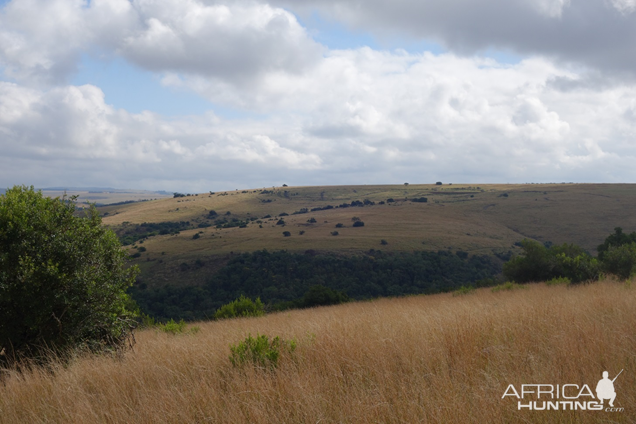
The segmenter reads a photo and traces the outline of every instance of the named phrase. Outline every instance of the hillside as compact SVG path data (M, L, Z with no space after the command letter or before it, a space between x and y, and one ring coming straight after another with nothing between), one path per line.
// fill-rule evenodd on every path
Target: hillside
M484 288L460 297L449 294L406 297L271 314L264 317L197 323L199 333L174 336L151 329L138 332L134 349L117 358L94 356L74 359L69 366L53 366L51 372L38 367L20 374L9 372L0 388L0 423L200 423L207 422L250 423L312 422L331 423L407 422L438 423L591 423L602 422L625 423L636 421L636 338L636 290L633 284L607 281L571 287L531 284L525 289L495 292ZM616 394L615 411L570 410L518 411L518 400L512 396L501 399L511 383L520 393L522 384L587 385L593 393L604 370L613 378L621 369L625 370L614 383ZM229 360L230 348L249 335L261 334L297 340L297 350L280 358L278 367L270 369L246 365L234 367ZM535 394L525 395L524 404L538 399ZM578 400L589 402L596 399L584 396Z
M178 235L157 235L140 241L145 249L136 260L149 284L200 284L227 262L231 255L263 249L273 250L332 252L347 254L375 249L384 251L459 250L472 254L504 254L515 249L514 244L527 237L543 242L579 244L594 255L596 246L618 225L631 232L636 228L636 185L619 184L427 185L412 184L406 185L295 187L279 187L208 193L100 208L105 223L123 235L127 232L143 236L145 230L138 224L169 222L183 224ZM363 227L353 227L354 216L365 222ZM427 199L426 203L411 201L423 197ZM340 207L353 202L362 206ZM215 228L218 222L231 228ZM276 225L281 217L286 225ZM289 230L288 238L282 234Z

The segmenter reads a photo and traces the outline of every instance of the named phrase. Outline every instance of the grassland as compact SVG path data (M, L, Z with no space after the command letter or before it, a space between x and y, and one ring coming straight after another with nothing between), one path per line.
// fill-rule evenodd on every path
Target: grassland
M514 250L514 243L526 238L555 243L577 243L595 255L595 247L618 225L630 232L636 230L636 185L616 184L430 185L402 185L298 187L281 187L230 191L100 208L106 224L115 228L147 222L189 221L195 226L213 221L206 218L212 209L222 217L244 220L257 217L261 222L253 221L245 228L217 229L213 227L183 231L178 235L166 235L149 238L143 245L147 249L136 262L154 283L168 282L175 283L202 281L228 254L262 249L298 251L313 250L349 253L377 249L389 251L438 250L463 250L470 253L486 254ZM373 206L338 208L293 215L297 211L340 204L365 199L375 202ZM179 263L191 263L201 260L205 265L186 275L178 271ZM352 217L358 217L366 223L364 227L352 228ZM284 227L276 224L280 213L287 213ZM428 203L416 203L409 200L427 196ZM392 197L396 202L378 204ZM283 237L283 231L290 231L291 237ZM345 227L335 229L337 223L342 223ZM317 223L307 223L313 217Z
M199 423L212 422L235 423L399 423L561 423L634 422L636 418L636 289L633 284L606 281L574 287L535 284L523 289L494 292L484 288L459 297L448 294L388 299L272 314L264 317L198 323L199 333L173 336L150 329L138 333L136 347L119 358L101 357L78 357L66 366L54 366L52 372L37 368L22 373L8 372L0 389L0 423ZM587 384L593 392L604 370L615 376L622 369L626 369L616 381L616 406L624 408L622 412L588 411L518 411L516 398L501 399L509 384ZM249 335L263 334L298 340L298 349L281 358L278 368L269 370L251 366L233 367L228 359L229 347Z

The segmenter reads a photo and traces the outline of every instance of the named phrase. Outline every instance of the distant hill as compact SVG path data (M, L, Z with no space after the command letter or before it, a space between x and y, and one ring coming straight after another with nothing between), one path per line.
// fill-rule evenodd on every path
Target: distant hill
M56 197L78 195L78 206L87 206L89 202L100 206L135 202L143 200L152 200L166 198L174 195L165 191L156 191L129 189L120 189L97 187L47 187L45 188L35 188L41 190L44 195L50 197ZM0 187L0 194L4 194L7 190Z
M298 252L335 252L348 255L376 249L384 252L447 251L497 255L504 259L519 249L515 244L527 237L545 243L576 243L595 255L595 248L618 226L629 232L636 230L636 184L550 184L496 185L465 184L423 185L404 185L281 187L192 194L144 202L100 208L105 223L131 242L138 240L136 247L144 246L145 251L131 250L143 272L142 277L151 285L176 284L203 284L235 254L265 249ZM153 229L141 223L172 223ZM365 226L353 226L358 219Z
M71 196L75 195L78 196L78 204L81 206L86 206L90 203L94 203L98 206L102 206L116 204L125 204L142 201L157 200L173 196L170 193L144 190L103 188L95 187L50 187L41 189L44 195L51 197L60 197L64 195Z

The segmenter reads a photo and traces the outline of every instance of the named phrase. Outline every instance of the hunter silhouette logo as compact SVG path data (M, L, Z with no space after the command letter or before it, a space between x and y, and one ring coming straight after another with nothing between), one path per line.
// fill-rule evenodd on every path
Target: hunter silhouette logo
M624 370L622 370L610 381L608 371L602 371L603 378L596 384L596 398L588 385L568 384L522 384L519 391L510 383L502 397L517 397L517 410L543 411L548 410L581 410L613 412L624 412L624 407L614 407L614 402L617 396L614 383ZM604 401L609 399L609 406L605 408Z
M613 380L609 380L609 375L608 371L603 371L603 379L599 380L596 389L597 396L600 401L602 406L604 400L609 400L609 407L614 407L613 403L616 397L616 394L614 388L614 382L623 371L622 369L617 376Z

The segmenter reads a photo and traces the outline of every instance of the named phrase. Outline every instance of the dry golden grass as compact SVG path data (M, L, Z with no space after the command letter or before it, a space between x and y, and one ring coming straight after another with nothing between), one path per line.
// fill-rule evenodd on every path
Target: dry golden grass
M389 299L273 314L260 318L201 323L199 334L172 336L152 330L138 332L136 348L121 359L101 357L80 358L50 373L40 370L10 375L0 387L0 423L195 423L216 422L239 423L398 423L407 422L458 423L561 422L565 423L632 422L636 419L636 289L628 284L606 281L577 287L533 285L526 289L493 293L486 288L464 296L440 295ZM517 411L516 400L501 397L509 384L538 383L589 385L593 391L604 369L612 376L622 369L626 369L616 382L616 406L625 407L623 412L587 411ZM228 360L229 346L243 339L250 333L298 339L299 348L290 356L283 357L273 372L252 367L234 368Z

